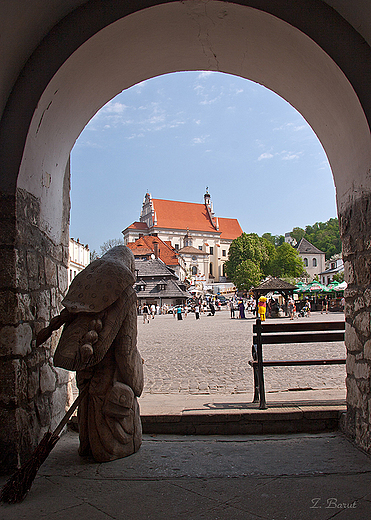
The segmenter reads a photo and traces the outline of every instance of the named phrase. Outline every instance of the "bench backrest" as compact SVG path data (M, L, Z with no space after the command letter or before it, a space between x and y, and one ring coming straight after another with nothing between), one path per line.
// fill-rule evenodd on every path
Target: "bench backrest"
M331 322L309 322L305 323L301 322L291 323L261 323L259 328L259 323L253 324L253 345L258 343L258 336L260 336L261 344L275 344L298 343L333 342L345 341L345 321L333 321Z

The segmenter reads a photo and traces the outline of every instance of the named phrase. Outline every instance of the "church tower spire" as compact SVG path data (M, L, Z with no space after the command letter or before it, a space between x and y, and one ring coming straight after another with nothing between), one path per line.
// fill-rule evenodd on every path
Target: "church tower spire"
M211 223L214 228L218 231L219 229L218 222L215 216L211 199L211 197L208 191L208 187L206 187L206 192L204 196L204 203Z

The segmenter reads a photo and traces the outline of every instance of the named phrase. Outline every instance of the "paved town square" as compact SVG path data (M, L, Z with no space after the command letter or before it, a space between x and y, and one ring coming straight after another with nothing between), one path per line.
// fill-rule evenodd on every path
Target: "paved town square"
M138 346L144 360L145 382L144 395L153 394L253 394L253 374L248 362L251 357L252 327L255 320L250 312L246 320L231 319L228 310L224 309L213 316L202 314L200 319L196 321L193 313L179 321L169 314L157 316L144 325L142 316L138 316ZM290 390L345 389L345 365L334 365L321 367L317 366L305 367L271 367L265 369L265 384L267 393ZM297 345L279 345L265 346L263 351L265 359L296 359L341 358L346 356L345 346L341 343L308 344ZM299 320L324 321L344 320L343 314L339 313L322 314L316 311L308 318L298 318ZM289 323L289 318L279 318L280 322L287 320Z

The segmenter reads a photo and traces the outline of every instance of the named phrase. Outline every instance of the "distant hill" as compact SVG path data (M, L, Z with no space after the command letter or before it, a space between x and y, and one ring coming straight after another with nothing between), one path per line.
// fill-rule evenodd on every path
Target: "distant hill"
M339 229L338 218L332 218L325 222L316 222L315 224L306 226L305 229L298 227L294 227L290 234L292 238L294 238L298 244L303 237L326 254L326 259L330 258L335 254L341 253L342 247ZM269 233L265 233L263 236L277 247L284 242L284 235L279 235L273 236Z

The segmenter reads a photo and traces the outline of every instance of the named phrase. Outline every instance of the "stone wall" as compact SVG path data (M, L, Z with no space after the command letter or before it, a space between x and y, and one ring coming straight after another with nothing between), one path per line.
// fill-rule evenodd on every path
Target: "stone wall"
M1 200L1 214L0 261L5 268L1 270L0 293L0 420L2 426L0 432L0 472L8 472L28 458L46 430L56 425L65 413L67 390L68 372L53 367L52 358L58 339L56 332L44 345L36 348L35 336L60 310L60 302L67 289L69 194L69 169L66 170L65 201L63 220L63 243L56 245L40 230L40 201L23 190L18 190L16 196L3 196Z
M371 311L371 195L365 195L359 199L340 216L340 230L343 242L343 253L345 272L345 278L349 285L345 292L346 306L346 318L347 374L346 384L347 388L347 413L344 419L342 426L346 434L351 438L362 448L371 454L371 329L370 325Z

